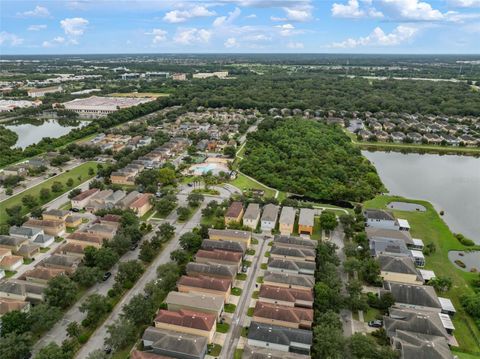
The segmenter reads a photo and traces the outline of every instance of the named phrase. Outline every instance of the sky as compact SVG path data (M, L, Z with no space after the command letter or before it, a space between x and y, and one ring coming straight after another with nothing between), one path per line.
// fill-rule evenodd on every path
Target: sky
M17 54L77 54L100 53L337 53L480 54L480 0L232 0L190 1L154 0L0 0L0 55Z

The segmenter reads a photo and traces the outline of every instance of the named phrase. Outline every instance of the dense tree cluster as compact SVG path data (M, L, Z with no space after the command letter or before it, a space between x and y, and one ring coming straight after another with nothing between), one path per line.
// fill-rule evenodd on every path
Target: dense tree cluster
M320 200L340 200L361 201L371 198L379 192L382 185L374 167L362 156L359 150L352 145L349 139L340 128L306 120L298 119L283 119L281 120L265 120L259 127L258 131L249 134L244 159L240 164L240 170L271 187L284 191L301 195Z

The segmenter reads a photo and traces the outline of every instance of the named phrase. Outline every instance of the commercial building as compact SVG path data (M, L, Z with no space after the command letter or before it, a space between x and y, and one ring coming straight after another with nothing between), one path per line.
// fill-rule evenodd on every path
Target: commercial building
M35 98L40 97L42 97L49 93L53 93L60 92L64 89L60 86L50 86L52 87L34 88L28 89L27 92L28 96Z

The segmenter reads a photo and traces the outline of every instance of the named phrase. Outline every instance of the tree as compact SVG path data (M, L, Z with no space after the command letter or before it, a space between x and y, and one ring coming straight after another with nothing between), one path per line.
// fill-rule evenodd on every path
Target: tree
M74 180L72 178L68 178L67 182L66 180L66 184L68 187L72 187L74 183Z
M55 193L62 192L63 190L63 184L61 182L57 181L55 181L51 186L51 191Z
M93 168L89 167L88 171L88 175L91 176L93 176L95 174L95 170Z
M223 152L225 156L229 157L230 158L234 158L236 154L236 150L234 146L229 146L225 147Z
M17 310L14 310L3 315L1 319L2 321L2 328L1 332L2 336L6 336L6 335L11 333L20 334L27 332L29 329L28 317L27 313L22 312Z
M115 286L126 289L131 288L133 285L144 272L144 266L137 260L132 260L125 262L121 262L118 267L118 271L115 280Z
M20 334L10 333L4 337L0 338L0 358L5 359L11 359L28 358L31 351L32 345L32 340L30 334L26 333Z
M448 277L439 276L434 278L429 281L429 285L433 286L437 291L442 293L446 292L451 289L452 285L452 279Z
M11 226L22 226L23 223L27 221L27 217L22 215L22 206L20 205L14 205L16 206L9 207L4 210L7 214L9 218L7 219L7 223Z
M117 253L112 249L107 247L103 247L99 249L98 249L95 254L95 265L99 268L103 270L107 270L111 268L114 264L118 262L119 257Z
M130 344L134 342L136 338L137 326L132 322L124 318L116 320L112 325L107 326L107 332L109 336L105 339L105 343L111 347L113 352L120 350L127 347Z
M149 263L154 259L157 254L157 250L156 249L152 243L152 241L147 241L146 239L141 245L139 256L139 259L147 263Z
M123 316L128 320L137 325L142 325L149 324L157 310L157 306L150 299L146 299L142 294L136 294L130 301L130 302L123 307Z
M77 338L79 337L81 333L81 328L77 321L71 321L67 326L66 330L68 337L73 338Z
M104 350L98 349L93 351L88 354L87 359L108 359L109 357L110 356L103 351Z
M78 290L76 283L66 276L61 275L53 278L49 280L48 284L44 291L45 299L48 304L54 306L61 308L66 308L75 302Z
M31 209L37 206L38 205L38 201L37 200L33 195L27 194L22 197L22 201L23 205L29 209Z
M75 197L81 193L82 192L81 189L77 188L72 190L71 190L68 195L68 198L71 199ZM68 183L67 184L68 186Z
M119 256L125 254L131 247L133 242L138 242L133 240L134 236L128 233L129 231L124 228L115 235L112 240L107 243L108 248L112 249ZM138 230L135 227L134 231ZM140 236L141 239L141 233Z
M201 246L202 242L202 238L199 235L192 232L187 232L180 237L179 241L182 248L187 251L191 253L195 253Z
M384 348L380 347L372 337L366 336L360 333L356 333L346 340L346 344L347 356L353 358L389 359L393 359L397 358L397 354L394 351L387 347Z
M87 312L86 318L82 321L82 325L86 327L94 326L104 315L110 311L112 307L107 297L97 294L92 294L80 305L79 309L82 313Z
M32 209L30 213L31 217L37 218L41 218L43 214L44 210L43 208L39 207Z
M186 251L181 249L177 249L177 250L171 252L170 257L171 260L174 261L180 266L186 265L191 259L191 255Z
M381 284L380 271L380 266L377 260L372 258L364 259L361 263L362 266L361 271L362 277L367 283L376 285L377 284Z
M156 205L156 209L159 214L163 216L167 216L176 206L177 202L176 204L177 198L173 195L167 195L157 201Z
M183 221L187 220L190 214L190 212L189 208L185 207L181 207L177 208L178 219L181 221Z
M460 299L460 301L462 305L465 309L467 313L468 313L473 317L478 320L480 319L480 293L478 292L476 293L469 294L463 295Z
M174 170L168 167L162 167L158 172L158 181L163 185L169 185L174 183L176 178L176 175Z
M175 227L169 223L165 222L160 225L158 229L158 234L163 238L166 240L172 239L175 233Z
M312 357L317 358L342 359L344 358L344 339L340 321L337 314L331 314L331 312L327 312L320 316L320 318L316 321L323 324L321 325L314 326L313 331L313 341L312 350L314 354ZM324 322L321 320L328 318L326 316L337 317L336 321Z
M41 200L44 201L48 200L50 197L50 190L47 188L42 188L40 191L40 195L39 195Z
M62 348L55 343L51 342L39 350L39 352L35 357L35 359L69 359L69 358L66 353L62 350Z
M200 193L195 193L193 192L188 195L187 200L190 207L198 207L200 204L204 199L204 195Z
M42 303L35 306L31 308L28 314L28 322L30 326L30 331L34 334L39 334L48 330L61 318L62 314L60 308L50 306Z
M336 217L335 213L328 211L323 210L320 216L320 224L321 228L327 232L329 232L335 229L338 223Z
M72 279L81 286L85 288L91 287L96 283L100 281L102 277L102 273L100 269L101 268L85 266L80 266L75 272Z

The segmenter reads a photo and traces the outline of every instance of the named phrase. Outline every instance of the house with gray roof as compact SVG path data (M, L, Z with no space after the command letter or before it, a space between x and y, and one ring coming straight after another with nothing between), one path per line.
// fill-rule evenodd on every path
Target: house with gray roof
M288 260L276 258L269 258L268 264L267 266L269 271L276 272L294 274L299 274L314 275L316 267L316 264L313 262L302 261Z
M314 218L315 212L313 209L307 208L301 208L300 211L298 223L298 232L301 234L307 234L311 235L313 234L314 222Z
M258 322L252 321L249 328L247 343L251 346L255 346L265 348L269 348L287 353L292 352L300 354L309 355L310 353L310 348L312 344L313 336L311 331L299 329L276 326L271 325Z
M172 291L166 296L165 303L167 304L168 310L172 311L189 310L210 314L214 314L218 318L222 314L224 307L224 298L219 296L196 293L188 292L190 293Z
M408 231L401 231L397 229L389 229L374 227L366 227L365 231L369 239L381 239L390 240L388 239L402 240L408 248L413 247L415 243L412 237Z
M454 357L446 339L442 337L416 333L407 331L397 330L395 335L391 339L392 348L400 353L399 359L453 359Z
M261 218L261 230L264 231L270 231L274 229L275 229L279 211L279 206L272 204L268 204L264 206L263 211Z
M370 209L366 209L364 212L366 223L366 227L371 227L389 229L396 229L396 219L392 212L384 210Z
M153 327L148 327L145 331L142 337L143 347L147 352L174 358L183 359L202 359L205 357L207 350L208 338L196 335L160 329Z
M318 244L318 242L310 239L304 239L299 237L289 236L276 235L274 238L274 245L277 247L299 248L303 248L315 250Z
M415 309L393 307L389 309L389 315L383 317L385 330L388 337L391 338L395 336L398 331L406 331L414 333L443 337L448 340L450 336L442 320L441 313L423 310Z
M250 229L255 230L257 227L258 223L260 219L260 205L257 203L250 203L247 207L243 217L243 225L250 228Z
M293 207L284 206L282 209L280 216L279 223L279 230L282 235L290 235L293 233L294 223L295 223L296 211Z
M209 276L213 277L233 280L237 273L237 267L235 266L219 264L213 264L197 263L189 262L186 267L186 271L187 275L196 277L199 276Z
M377 257L384 254L387 255L401 256L412 257L411 251L407 247L405 243L401 240L397 239L386 239L379 238L375 239L370 239L370 249L372 257Z
M37 235L42 234L44 233L42 229L40 228L35 228L23 227L11 226L9 230L9 235L13 237L29 239L29 240L33 240Z
M295 353L281 351L270 348L265 348L253 346L246 344L243 351L242 359L308 359L312 358L308 355L299 354Z
M396 256L392 255L379 255L377 258L380 266L381 276L383 280L389 281L406 283L415 284L423 284L423 279L420 273L415 266L413 259L409 257Z
M312 289L315 284L315 280L314 276L302 275L283 273L275 272L268 270L264 274L263 283L267 285L277 286L286 288L303 289Z
M396 306L402 308L410 308L440 312L442 311L442 306L438 297L435 292L435 289L431 286L421 285L417 285L394 282L384 281L384 289L380 291L383 293L387 291L391 293L395 299Z
M316 254L315 250L306 248L296 248L282 247L278 247L274 244L270 250L270 254L271 258L287 259L301 261L306 261L315 262Z
M221 241L215 240L204 239L202 243L201 248L205 250L215 250L215 249L235 252L239 252L243 254L245 254L246 250L247 249L245 244L241 242L230 241L224 240Z

